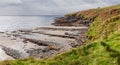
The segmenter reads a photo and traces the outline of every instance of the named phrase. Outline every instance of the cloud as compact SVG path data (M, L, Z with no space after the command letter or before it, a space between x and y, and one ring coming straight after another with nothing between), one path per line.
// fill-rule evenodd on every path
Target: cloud
M76 11L87 9L100 7L112 5L117 4L119 4L120 2L119 0L0 0L0 15L37 15L52 14L63 14Z
M16 4L21 4L23 2L20 0L1 0L0 2L0 6L4 6L14 4L18 5Z

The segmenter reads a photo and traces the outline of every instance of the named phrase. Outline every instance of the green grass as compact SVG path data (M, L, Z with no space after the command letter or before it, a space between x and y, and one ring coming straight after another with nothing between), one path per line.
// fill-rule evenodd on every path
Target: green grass
M45 60L46 59L40 60L36 60L32 58L27 59L23 59L7 61L0 62L0 65L120 65L120 15L119 11L116 15L111 14L106 14L109 16L111 16L112 15L112 17L106 17L105 21L100 18L102 17L100 13L104 11L101 11L103 10L99 11L100 16L96 17L94 21L91 25L89 29L88 36L88 41L85 43L90 43L85 45L84 45L78 48L74 49L71 50L62 54L60 54L52 58ZM118 8L120 8L120 7L118 4L116 7ZM115 6L112 6L112 8L116 8L115 7ZM104 8L103 8L104 10L106 9Z

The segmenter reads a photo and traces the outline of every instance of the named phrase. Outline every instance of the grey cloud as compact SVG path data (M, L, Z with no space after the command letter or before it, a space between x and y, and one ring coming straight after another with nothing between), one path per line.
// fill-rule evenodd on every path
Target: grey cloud
M15 4L18 5L16 4L21 4L23 2L20 0L1 0L0 2L0 6L12 5L13 3L13 5Z
M1 0L0 3L0 15L36 15L51 14L63 14L76 11L87 9L99 7L100 5L100 7L105 6L113 5L115 4L119 4L120 2L119 0L3 0L3 1Z

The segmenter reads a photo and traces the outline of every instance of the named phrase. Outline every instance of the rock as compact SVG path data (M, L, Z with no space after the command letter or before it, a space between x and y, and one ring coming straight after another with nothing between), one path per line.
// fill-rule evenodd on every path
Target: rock
M76 17L78 16L72 16L68 15L70 16L58 17L60 18L55 18L54 23L52 23L52 25L57 26L88 26L92 23L93 19L94 18L88 19L87 19L82 16Z
M33 29L21 29L17 31L24 32L28 32L28 33L33 31L31 30Z
M27 50L27 54L28 53L30 57L37 58L42 58L40 57L44 54L43 53L41 49L30 49L32 50Z
M13 58L5 53L3 49L2 51L2 47L0 45L0 61L9 60L15 60Z
M5 47L1 48L4 50L6 54L14 58L15 59L29 58L28 57L26 53L26 55L18 50L13 49Z
M31 30L19 30L11 32L7 32L7 34L6 35L2 35L6 33L2 33L1 32L1 37L0 41L4 43L5 44L1 44L4 45L2 49L6 52L5 53L11 57L15 58L13 59L18 59L32 57L36 59L44 58L48 58L55 55L55 54L62 53L71 49L72 48L78 47L79 46L83 44L84 42L84 38L80 38L79 36L81 36L81 35L86 33L88 29L88 27L59 27L55 26L51 27L41 27ZM77 20L76 18L72 17L65 17L66 20L63 21L66 21L70 19L69 23L70 22L73 22ZM62 19L64 19L63 17Z
M78 47L79 46L81 45L74 43L69 44L74 48Z
M60 47L56 46L49 46L50 51L51 50L54 50L59 51L60 49Z
M31 57L39 59L40 58L47 58L52 56L52 55L57 53L59 51L56 51L52 49L48 48L43 48L45 49L36 49L28 50L27 52L30 56ZM53 51L55 52L52 52Z

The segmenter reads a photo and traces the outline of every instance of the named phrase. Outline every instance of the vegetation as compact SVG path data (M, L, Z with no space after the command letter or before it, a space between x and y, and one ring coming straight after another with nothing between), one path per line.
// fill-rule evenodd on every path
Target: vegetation
M17 60L6 61L0 62L0 65L120 65L120 33L120 5L115 6L102 8L94 9L83 11L77 13L76 16L80 16L82 15L87 18L94 17L95 17L94 21L90 26L88 33L88 38L86 44L86 45L80 47L75 49L72 49L71 51L61 54L58 55L52 58L45 60L46 59L40 60L36 60L31 58L27 59L23 59Z

